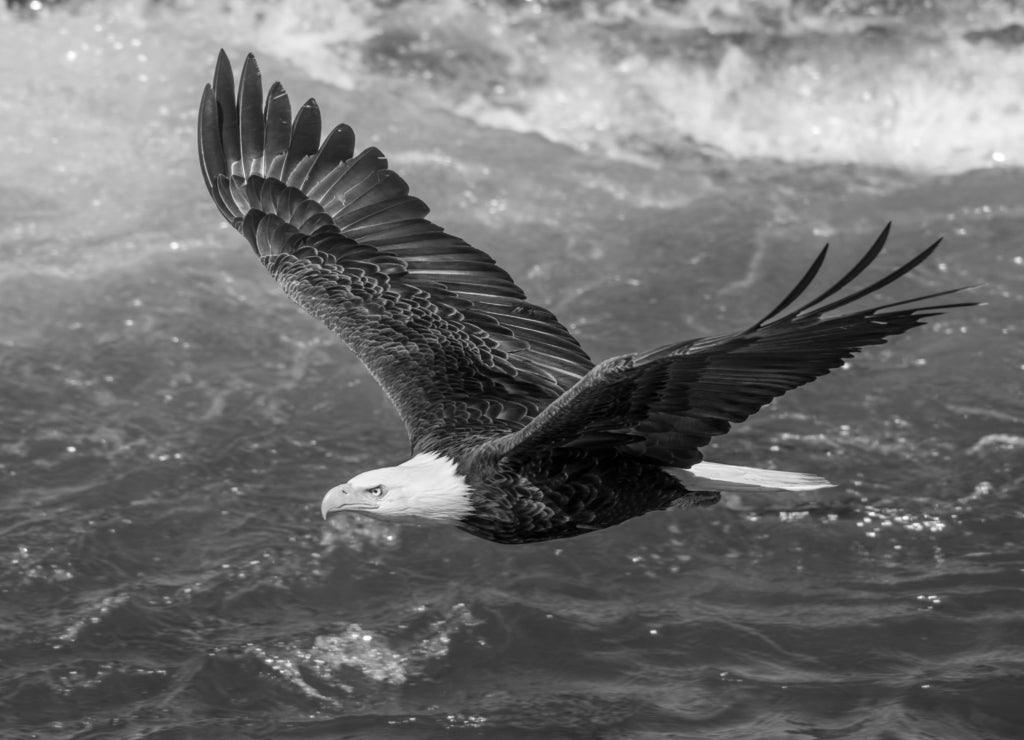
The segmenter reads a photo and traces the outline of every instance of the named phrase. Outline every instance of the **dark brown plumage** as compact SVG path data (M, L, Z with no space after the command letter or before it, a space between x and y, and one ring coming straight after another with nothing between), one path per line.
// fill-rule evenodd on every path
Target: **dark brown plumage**
M743 469L754 476L741 483L728 466L702 465L700 448L777 397L834 369L864 346L881 343L944 310L972 303L921 303L955 292L951 290L833 317L826 315L900 278L930 256L938 242L890 274L841 298L836 296L871 264L884 247L888 226L864 256L842 279L813 299L800 304L826 257L826 247L781 305L754 326L735 334L689 341L607 360L596 366L550 311L528 302L508 274L488 256L425 219L428 210L374 147L355 155L353 131L346 125L337 126L320 142L320 111L312 99L302 106L292 123L289 99L278 82L263 102L261 76L251 54L245 62L236 94L230 63L221 51L212 87L206 87L199 111L199 152L205 183L222 214L244 235L261 261L292 299L338 334L376 377L407 425L415 458L402 466L367 472L327 494L324 513L347 508L383 518L443 520L497 542L522 542L568 536L606 527L650 510L715 502L719 491L749 488L811 488L825 483L809 476Z

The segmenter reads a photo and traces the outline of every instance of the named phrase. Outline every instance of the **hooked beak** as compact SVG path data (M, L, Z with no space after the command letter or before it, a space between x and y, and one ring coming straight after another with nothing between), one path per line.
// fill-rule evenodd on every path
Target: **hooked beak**
M346 483L329 490L322 500L321 509L322 516L326 520L331 514L343 511L353 511L360 512L372 510L379 507L377 501L353 492Z

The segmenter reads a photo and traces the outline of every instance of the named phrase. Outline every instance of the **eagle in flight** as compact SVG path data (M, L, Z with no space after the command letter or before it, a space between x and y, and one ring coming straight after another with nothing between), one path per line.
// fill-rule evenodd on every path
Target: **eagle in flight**
M809 490L830 485L817 476L703 462L701 448L782 394L828 373L865 346L879 344L948 309L975 304L934 301L955 289L838 315L829 314L896 281L932 255L937 242L894 271L865 286L839 294L879 256L888 235L888 225L864 256L839 280L809 300L805 297L827 254L824 248L797 284L764 319L737 333L684 341L595 363L550 311L528 301L519 286L491 257L426 219L428 209L374 146L355 154L353 129L341 123L321 141L321 114L314 99L302 105L293 119L289 98L279 82L272 85L264 101L260 71L252 54L247 57L236 89L230 62L221 50L212 83L204 89L198 117L198 150L206 187L223 216L246 238L258 258L290 298L333 330L362 361L396 407L410 435L412 458L398 465L364 472L329 490L322 502L323 517L349 511L385 520L442 522L498 543L522 543L574 536L605 528L653 510L715 504L723 491Z

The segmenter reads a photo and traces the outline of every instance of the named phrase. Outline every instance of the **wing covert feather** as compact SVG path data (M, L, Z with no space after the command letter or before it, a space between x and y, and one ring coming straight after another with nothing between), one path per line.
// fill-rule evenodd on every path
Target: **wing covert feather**
M699 449L776 398L839 367L863 347L884 343L890 336L900 334L949 309L977 304L970 302L936 303L932 301L963 289L947 290L832 317L825 315L891 283L924 261L938 247L938 241L903 265L866 287L821 306L865 270L880 253L890 230L888 225L864 257L838 281L812 300L782 316L811 285L825 259L824 249L798 284L772 312L743 332L668 345L646 352L615 357L601 363L524 428L488 444L493 453L514 457L527 456L540 447L552 446L613 448L671 466L688 467L703 459Z
M378 380L408 426L414 450L441 450L461 433L499 436L519 428L585 375L594 365L575 339L550 311L527 302L522 291L491 257L425 219L429 209L389 167L382 153L373 146L355 155L353 130L345 124L334 127L321 144L321 114L314 100L303 104L292 122L290 101L281 84L273 83L264 101L260 72L252 54L246 60L236 89L230 65L222 50L212 83L204 92L199 111L198 146L204 181L219 210L243 235L288 296L338 334Z

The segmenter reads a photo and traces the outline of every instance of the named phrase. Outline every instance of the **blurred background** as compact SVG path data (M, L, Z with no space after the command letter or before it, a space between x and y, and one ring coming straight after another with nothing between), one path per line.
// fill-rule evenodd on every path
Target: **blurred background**
M8 2L0 12L0 736L23 738L425 737L548 738L1016 738L1024 722L1024 516L1024 3L1007 1L671 0L424 1ZM895 228L876 275L943 236L937 255L874 302L969 284L983 306L947 314L777 402L708 450L709 460L818 473L838 486L815 498L742 497L708 510L657 513L579 539L501 547L453 530L394 526L353 518L329 528L318 517L322 493L359 471L407 459L406 431L370 376L327 330L288 301L208 199L195 156L195 109L222 46L239 70L246 52L257 54L266 84L281 79L296 105L316 96L327 124L350 122L361 146L378 145L443 227L494 255L536 302L552 308L596 360L681 339L742 329L776 305L827 240L826 280L852 265L889 220Z

